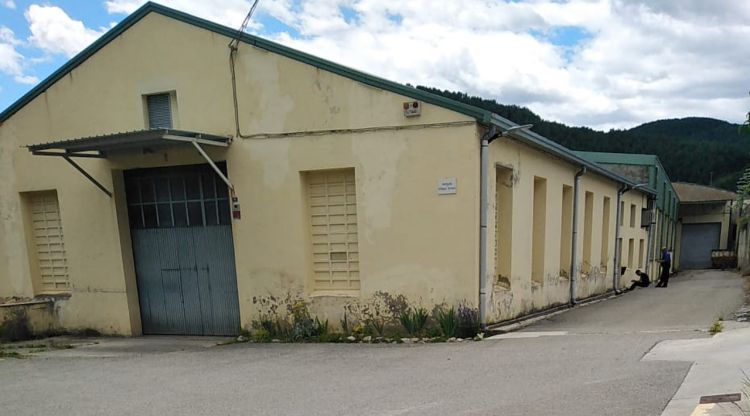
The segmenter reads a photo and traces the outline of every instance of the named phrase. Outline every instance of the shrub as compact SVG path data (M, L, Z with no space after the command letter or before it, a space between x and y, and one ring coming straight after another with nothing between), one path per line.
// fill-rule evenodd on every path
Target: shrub
M409 335L415 336L422 333L427 322L428 316L428 311L420 306L419 308L409 308L400 314L399 319L402 325Z
M316 336L323 336L329 334L329 321L326 319L325 321L321 321L316 317L314 320L314 332Z
M458 318L456 312L455 307L451 306L449 309L441 308L437 309L436 314L436 319L437 321L443 336L448 338L455 337L457 333L458 324Z
M385 333L385 320L379 317L368 319L366 329L378 336L383 337Z
M33 335L28 317L24 309L16 308L11 311L10 316L0 326L0 340L12 342L15 341L22 341L32 339Z
M262 328L258 328L252 332L252 340L259 343L264 342L269 342L272 338L270 334L266 329Z
M457 330L457 336L461 338L472 338L477 335L479 328L478 312L476 308L472 308L463 303L458 306L457 319L458 323Z

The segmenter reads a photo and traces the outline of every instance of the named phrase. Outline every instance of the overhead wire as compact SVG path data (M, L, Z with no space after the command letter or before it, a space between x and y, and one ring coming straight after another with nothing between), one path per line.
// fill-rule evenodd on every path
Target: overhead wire
M243 135L241 132L239 117L239 107L236 80L236 73L235 66L236 56L241 39L260 0L254 0L254 1L250 9L237 32L228 45L229 51L229 62L231 77L232 91L234 112L235 128L236 137L247 138L247 135Z

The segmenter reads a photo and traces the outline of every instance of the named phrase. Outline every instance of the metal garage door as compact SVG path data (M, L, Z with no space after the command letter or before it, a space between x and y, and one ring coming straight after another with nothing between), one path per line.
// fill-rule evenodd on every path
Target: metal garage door
M715 249L719 249L720 243L721 223L705 223L703 224L683 224L682 229L680 263L681 269L702 269L711 267L711 251Z
M125 182L143 329L144 334L227 335L235 335L239 329L239 312L234 255L227 187L207 164L178 167L134 170L125 172Z

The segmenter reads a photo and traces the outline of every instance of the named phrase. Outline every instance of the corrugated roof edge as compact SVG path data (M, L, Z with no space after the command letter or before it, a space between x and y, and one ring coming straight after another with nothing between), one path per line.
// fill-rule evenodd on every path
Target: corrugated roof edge
M491 115L489 111L411 87L371 75L255 36L243 33L240 38L243 42L340 75L371 86L391 91L415 99L443 107L474 118L483 123L489 123ZM151 12L157 13L229 37L235 37L238 31L156 3L148 2L131 14L85 49L71 59L11 105L0 114L0 122L3 122L48 88L134 24Z
M608 152L576 151L572 151L576 154L597 164L615 163L620 164L637 165L654 164L660 169L667 180L672 191L676 194L676 191L667 172L658 156L653 154L636 154L630 153ZM610 157L620 157L624 160L611 160Z
M513 133L514 138L535 147L556 155L561 158L573 164L584 166L589 170L600 175L632 187L637 184L629 179L605 168L595 163L578 156L575 152L535 132L523 129ZM491 122L502 129L507 129L518 124L493 113ZM639 189L650 194L656 194L656 190L649 187L644 187Z
M442 107L471 117L484 124L493 124L504 129L518 125L509 120L483 109L362 72L243 32L239 38L243 42L357 81L369 85ZM39 84L12 104L0 114L0 124L60 79L149 13L154 12L229 37L236 37L237 30L149 1L119 23L49 76ZM594 163L577 156L571 150L536 133L523 130L513 134L515 138L560 157L574 164L581 165L594 172L618 182L632 186L636 185L626 178L609 171ZM643 188L645 192L656 193L652 190Z

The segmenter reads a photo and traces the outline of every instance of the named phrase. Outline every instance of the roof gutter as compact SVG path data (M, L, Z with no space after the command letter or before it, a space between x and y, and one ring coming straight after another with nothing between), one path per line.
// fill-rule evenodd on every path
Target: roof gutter
M631 186L637 185L627 178L606 169L595 163L580 157L571 150L532 131L526 130L521 130L512 136L517 140L540 150L554 155L570 163L582 167L586 165L588 173L594 173L600 175L617 182ZM517 124L496 114L492 114L492 124L504 130L514 128ZM656 191L649 189L644 189L645 192L654 194Z

